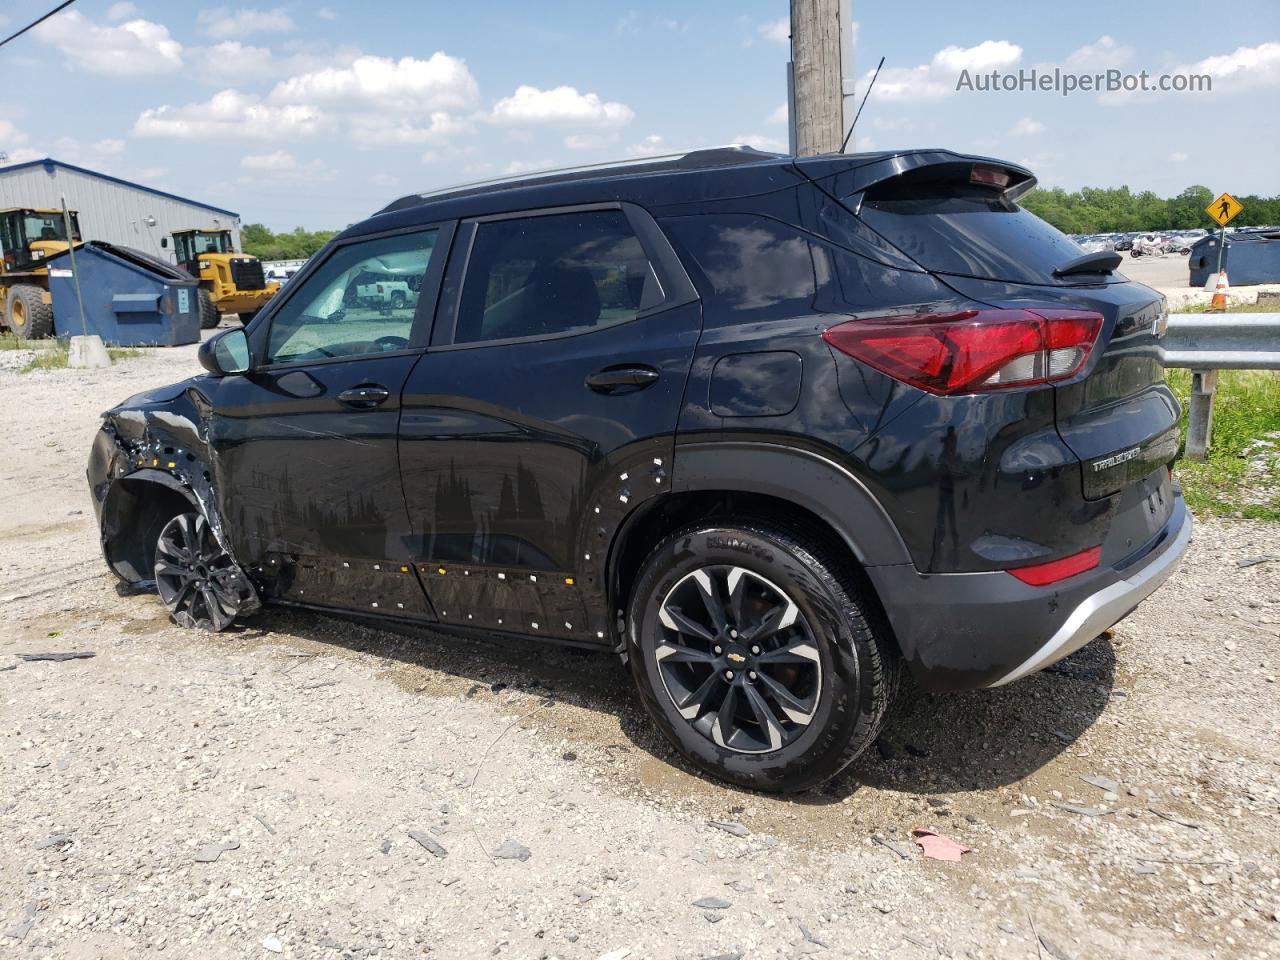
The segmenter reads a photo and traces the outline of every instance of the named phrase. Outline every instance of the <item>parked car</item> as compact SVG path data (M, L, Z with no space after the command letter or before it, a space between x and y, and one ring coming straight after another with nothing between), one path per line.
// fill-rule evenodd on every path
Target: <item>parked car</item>
M246 329L232 328L202 345L203 375L133 397L106 413L87 470L108 567L129 584L153 583L177 624L219 631L266 601L472 635L542 638L623 656L654 723L695 766L738 785L774 792L809 788L834 775L875 739L901 669L930 691L1002 686L1059 661L1125 616L1168 577L1187 545L1192 521L1172 476L1180 411L1153 348L1167 321L1162 296L1117 274L1117 253L1087 253L1014 201L1036 182L1024 167L935 150L800 159L723 148L680 157L409 196L340 234ZM413 278L418 302L385 313L344 309L345 295L366 271Z

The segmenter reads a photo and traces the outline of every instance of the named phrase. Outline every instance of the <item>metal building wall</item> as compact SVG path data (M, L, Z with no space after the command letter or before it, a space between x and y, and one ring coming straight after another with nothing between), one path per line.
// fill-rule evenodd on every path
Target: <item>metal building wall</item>
M161 248L160 239L179 229L218 227L232 230L234 249L240 250L240 218L195 204L55 165L51 174L44 165L32 165L15 170L0 168L0 209L12 207L58 208L65 193L69 208L77 210L84 240L101 240L135 248L172 262L173 245L171 239L167 248Z

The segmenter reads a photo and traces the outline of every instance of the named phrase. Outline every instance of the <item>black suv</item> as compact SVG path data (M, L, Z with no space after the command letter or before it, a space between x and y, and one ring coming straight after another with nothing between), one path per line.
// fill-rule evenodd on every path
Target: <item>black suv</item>
M200 351L207 375L136 396L106 413L88 468L107 564L128 583L152 582L177 623L217 631L266 602L349 612L446 630L529 636L614 651L627 659L651 717L691 763L733 783L769 791L808 788L836 773L874 739L901 664L929 690L999 686L1058 661L1121 619L1168 577L1190 539L1191 519L1170 473L1178 448L1178 403L1164 382L1157 346L1168 316L1160 295L1118 274L1115 252L1088 254L1015 202L1036 181L1020 166L935 149L799 159L733 148L406 197L338 236L247 326L211 338Z

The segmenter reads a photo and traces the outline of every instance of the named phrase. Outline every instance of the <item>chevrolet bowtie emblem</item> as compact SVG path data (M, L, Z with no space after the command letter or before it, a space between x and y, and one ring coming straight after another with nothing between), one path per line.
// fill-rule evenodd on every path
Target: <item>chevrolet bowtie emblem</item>
M727 659L735 663L741 663L745 662L746 658L740 654L734 653L727 654Z

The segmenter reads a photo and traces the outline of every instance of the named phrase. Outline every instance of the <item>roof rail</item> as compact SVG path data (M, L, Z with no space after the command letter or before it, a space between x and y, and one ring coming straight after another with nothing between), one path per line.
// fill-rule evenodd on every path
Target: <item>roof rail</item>
M456 184L410 195L392 203L383 212L404 207L424 200L437 199L453 194L461 194L497 188L508 188L560 180L586 179L593 176L605 176L614 171L658 171L684 169L691 169L747 163L780 158L785 154L765 152L744 144L730 144L679 153L631 158L584 165L521 172L500 177Z

